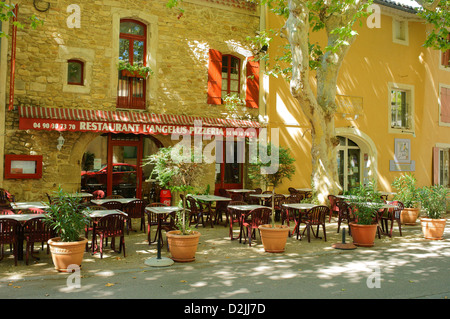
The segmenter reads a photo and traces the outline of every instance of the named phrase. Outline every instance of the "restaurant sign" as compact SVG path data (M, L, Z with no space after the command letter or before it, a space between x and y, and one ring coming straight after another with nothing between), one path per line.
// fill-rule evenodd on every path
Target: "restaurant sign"
M202 126L201 121L193 125L153 124L155 123L133 123L115 122L93 121L82 121L54 119L30 118L21 117L19 121L19 129L24 130L32 129L36 130L86 132L115 133L120 133L141 134L152 135L161 134L166 135L170 134L189 135L223 136L248 137L257 137L258 133L256 128L234 128Z

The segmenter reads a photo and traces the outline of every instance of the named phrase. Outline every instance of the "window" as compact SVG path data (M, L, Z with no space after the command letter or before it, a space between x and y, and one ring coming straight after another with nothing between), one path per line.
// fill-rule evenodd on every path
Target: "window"
M207 103L216 105L223 104L223 98L228 94L235 94L241 97L244 83L241 80L241 75L244 64L242 60L235 56L226 54L224 55L219 51L211 49L209 51L208 89L208 94ZM245 84L246 86L245 95L246 107L258 108L259 100L259 62L250 57L245 65L245 70L246 78Z
M447 145L445 148L444 144L442 147L435 147L433 150L433 185L440 185L450 187L450 146Z
M393 42L396 43L406 45L410 44L409 43L408 21L400 20L394 18L393 21Z
M445 126L450 126L450 86L448 86L440 85L440 93L439 114L439 124Z
M241 63L240 59L234 56L230 55L222 55L222 85L221 89L222 93L221 95L222 99L228 95L235 95L240 96L240 71L241 73L240 67Z
M70 60L68 61L67 80L67 84L72 85L84 85L84 62L83 62L79 60Z
M138 21L130 20L124 19L126 20L121 20L120 27L119 50L119 61L130 64L132 66L146 66L146 26ZM119 74L118 97L117 107L121 108L140 109L145 109L145 105L146 79L137 73L131 73L126 70L122 70Z
M390 115L390 126L391 130L399 130L404 133L410 133L414 130L413 113L413 90L412 86L392 84L389 91L390 97L390 103L389 107Z

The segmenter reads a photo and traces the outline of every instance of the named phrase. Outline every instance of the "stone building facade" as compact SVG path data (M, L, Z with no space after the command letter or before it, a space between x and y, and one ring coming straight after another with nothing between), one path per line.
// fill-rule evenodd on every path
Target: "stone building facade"
M222 56L237 57L239 82L235 89L242 99L246 98L248 87L247 74L249 62L257 51L246 38L260 29L261 25L259 7L243 0L187 0L183 2L184 13L166 7L166 0L116 0L87 1L51 0L34 5L28 1L18 1L18 20L26 27L18 30L16 38L13 102L10 110L8 105L11 74L12 39L3 39L1 60L2 110L5 119L2 143L3 155L42 155L42 177L29 179L13 178L3 178L2 186L14 193L19 200L45 199L45 194L54 190L61 184L67 191L79 191L83 157L92 142L102 135L107 139L107 135L117 138L120 134L48 126L43 128L45 120L64 120L60 123L72 123L65 117L34 116L34 126L22 126L21 121L26 117L25 110L39 110L104 111L114 115L124 114L128 117L151 114L189 117L188 124L192 126L194 117L225 120L231 116L223 102L214 104L208 103L211 50L219 51ZM119 75L118 63L127 53L143 60L145 65L151 68L152 73L147 79L132 81ZM259 125L257 121L263 107L264 99L260 97L258 107L239 107L236 117L250 120L233 122L230 126L245 128ZM139 107L120 103L118 97L123 95L120 90L120 83L126 83L129 97L141 96ZM200 185L214 185L216 177L214 165L205 165ZM149 138L159 146L169 146L175 143L168 134L146 134L145 138ZM129 38L123 39L124 21L143 27L143 33L130 31ZM44 25L31 29L28 20L32 14L44 20ZM82 71L74 70L76 75L81 77L81 83L75 84L70 82L71 67L79 65ZM126 134L124 139L137 140L143 134ZM56 142L61 135L65 144L58 151ZM13 27L3 22L3 29L12 34ZM124 40L128 44L134 41L134 46L123 49ZM105 150L102 162L107 160Z

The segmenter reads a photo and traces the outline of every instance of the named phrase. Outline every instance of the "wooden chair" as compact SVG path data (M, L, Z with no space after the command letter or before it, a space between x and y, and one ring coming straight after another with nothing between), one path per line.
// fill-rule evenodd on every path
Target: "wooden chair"
M94 237L93 242L97 243L96 242L96 237L99 236L100 242L100 257L103 258L103 247L104 239L111 238L111 247L115 252L115 238L120 236L119 250L119 254L123 248L124 257L126 257L124 236L125 234L124 227L125 229L125 224L126 216L122 214L110 214L99 219L96 224L93 236ZM94 251L96 250L97 246L95 243L94 247Z
M12 247L14 259L15 266L17 266L18 254L18 230L21 224L17 221L12 219L4 219L0 218L0 247L1 253L0 262L4 257L4 244L8 244Z
M124 204L123 211L128 215L127 218L127 235L130 229L131 231L132 229L132 219L140 219L141 221L141 225L140 230L145 232L145 207L147 206L147 202L141 199L137 199L130 202L125 205Z
M252 239L256 239L256 229L259 233L258 227L261 225L270 223L270 217L272 212L270 208L258 208L251 211L245 214L242 218L240 230L240 243L243 236L245 239L244 244L248 237L250 247Z
M50 238L56 237L51 227L44 222L44 217L37 217L29 220L23 225L24 238L26 242L26 265L28 265L29 255L33 258L39 260L39 257L33 256L34 246L35 243L41 243L41 249L43 250L45 242L46 244ZM47 243L47 254L49 254L49 246Z
M328 195L328 199L330 203L330 211L329 222L331 222L332 214L335 213L336 213L337 217L339 214L339 208L336 204L338 200L338 198L334 195L330 195L332 194Z
M306 230L307 232L308 242L310 242L310 232L312 231L315 237L318 238L322 238L318 236L319 232L319 227L322 226L325 240L326 242L326 231L325 222L326 216L329 212L329 210L330 210L328 206L317 206L312 208L308 211L306 221L305 220L306 227L303 231L303 234ZM315 234L314 231L313 226L317 226L317 229ZM297 234L297 239L298 237L298 232Z
M205 222L210 222L210 225L212 229L213 227L213 222L214 222L209 209L207 205L197 200L190 196L186 197L189 203L190 213L190 217L194 218L196 222L196 226L197 228L200 223L203 227L207 227L206 226ZM205 217L206 215L206 219L205 221ZM190 223L191 225L191 220Z
M295 194L299 194L299 190L298 192L295 188L292 187L289 187L288 190L291 195Z
M242 214L241 211L237 210L233 208L233 205L249 205L245 202L241 201L230 201L228 204L227 209L226 222L226 226L228 223L229 227L229 235L231 240L236 239L234 238L233 237L233 224L237 223L240 225L241 218Z

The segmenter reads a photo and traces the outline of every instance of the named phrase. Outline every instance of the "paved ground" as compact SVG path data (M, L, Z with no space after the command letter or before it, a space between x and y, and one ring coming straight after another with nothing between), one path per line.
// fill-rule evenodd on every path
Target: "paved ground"
M211 228L199 228L201 236L195 263L176 263L168 267L151 267L144 264L145 260L156 256L156 245L147 243L147 235L139 231L131 233L125 238L127 257L108 250L102 259L97 255L86 253L83 261L79 288L75 287L76 281L67 274L58 273L53 268L51 257L45 250L39 252L40 260L27 265L21 260L16 268L10 255L0 262L0 299L67 299L90 298L115 299L176 299L183 302L180 306L191 305L190 299L240 300L289 299L331 299L350 298L354 299L419 298L446 299L450 294L450 277L448 273L450 266L450 229L448 225L444 240L432 241L423 239L419 222L414 226L403 226L403 234L401 238L395 225L393 239L386 236L376 240L374 247L343 251L332 248L332 244L342 242L342 236L336 232L336 222L327 225L327 243L322 239L312 239L310 244L305 238L300 241L294 237L288 238L285 252L278 254L265 253L259 237L253 247L228 239L228 229L221 225ZM171 257L164 246L162 250L162 257ZM234 309L226 308L225 313ZM347 235L347 242L352 240Z

